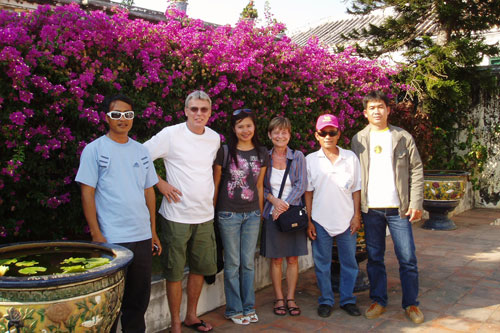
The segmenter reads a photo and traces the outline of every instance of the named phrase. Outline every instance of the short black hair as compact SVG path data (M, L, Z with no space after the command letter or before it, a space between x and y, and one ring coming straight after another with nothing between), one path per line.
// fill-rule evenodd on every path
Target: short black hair
M373 101L381 100L387 105L385 106L389 106L389 99L385 93L381 91L377 90L376 90L369 92L363 99L363 106L365 110L367 107L368 102Z
M101 105L103 111L106 113L110 111L110 107L114 102L119 101L125 102L131 106L133 111L133 104L131 99L127 96L123 94L115 94L117 95L108 96L105 98Z

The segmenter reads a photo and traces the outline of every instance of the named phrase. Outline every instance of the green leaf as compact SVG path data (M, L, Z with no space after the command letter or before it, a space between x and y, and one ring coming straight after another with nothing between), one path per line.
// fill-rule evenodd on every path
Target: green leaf
M68 264L72 264L83 263L87 260L85 258L79 257L75 258L71 257L62 261L61 264L63 265Z
M82 265L73 265L75 266L71 266L61 267L62 271L63 270L62 274L71 273L84 272L85 270L84 266Z
M44 267L40 267L35 266L31 267L27 267L19 270L20 275L21 274L28 275L33 275L38 273L39 272L45 272L46 270L46 268Z
M110 259L101 257L99 258L91 258L87 260L87 264L85 266L86 269L90 269L104 265L109 263L110 261Z
M13 263L15 263L19 260L16 258L12 258L10 259L1 259L0 261L0 265L9 265Z
M23 261L21 262L17 262L15 265L19 267L28 267L33 266L40 263L36 261Z

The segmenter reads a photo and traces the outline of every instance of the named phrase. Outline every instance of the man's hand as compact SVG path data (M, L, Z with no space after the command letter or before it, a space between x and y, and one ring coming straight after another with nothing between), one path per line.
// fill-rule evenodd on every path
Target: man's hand
M308 224L307 233L308 237L312 240L315 240L317 235L315 227L311 221Z
M352 235L358 231L360 229L361 225L361 219L360 215L355 214L351 220L350 223L350 227L351 235Z
M420 220L422 216L422 210L415 209L413 208L409 208L405 215L408 216L409 216L409 220L410 222L414 222Z
M92 234L92 241L95 242L107 243L107 241L106 239L101 232L95 234Z
M176 202L174 203L180 202L180 196L183 196L182 195L181 191L176 188L168 183L164 180L160 178L159 177L159 181L157 185L156 185L158 189L167 200L169 203Z
M152 251L153 255L161 255L162 251L162 247L159 238L155 232L152 236Z

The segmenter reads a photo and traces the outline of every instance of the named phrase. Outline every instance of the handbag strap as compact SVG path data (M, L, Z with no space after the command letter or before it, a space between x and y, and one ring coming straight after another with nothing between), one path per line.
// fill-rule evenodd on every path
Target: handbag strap
M282 180L278 197L278 199L281 199L281 197L284 187L286 180L287 177L289 172L292 160L293 159L287 159L287 164L284 175ZM292 149L292 153L294 152Z

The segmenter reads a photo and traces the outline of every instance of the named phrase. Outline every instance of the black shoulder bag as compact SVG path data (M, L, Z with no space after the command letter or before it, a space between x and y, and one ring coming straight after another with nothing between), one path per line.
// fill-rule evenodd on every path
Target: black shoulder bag
M276 222L281 232L291 232L304 229L308 226L308 218L306 209L302 201L300 205L289 205L289 209L282 213L275 222ZM291 159L288 159L286 168L281 185L278 197L280 200L284 187L290 168L292 161Z

